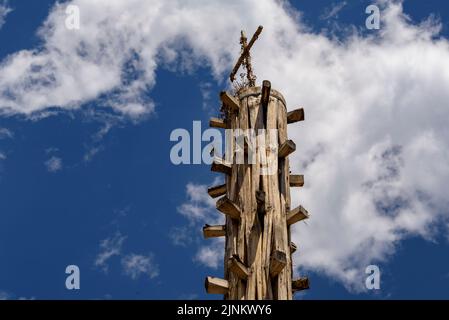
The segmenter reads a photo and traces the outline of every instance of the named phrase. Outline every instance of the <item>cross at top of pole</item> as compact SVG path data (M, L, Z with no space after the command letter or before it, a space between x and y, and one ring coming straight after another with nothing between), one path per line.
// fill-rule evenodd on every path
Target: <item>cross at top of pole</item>
M256 76L253 73L251 61L250 50L255 42L262 31L263 27L259 26L251 39L249 43L247 43L247 39L244 31L241 31L241 35L240 42L242 50L241 54L239 58L230 75L231 82L234 82L236 77L235 77L238 70L242 64L246 70L247 84L243 83L242 86L254 87L255 85Z

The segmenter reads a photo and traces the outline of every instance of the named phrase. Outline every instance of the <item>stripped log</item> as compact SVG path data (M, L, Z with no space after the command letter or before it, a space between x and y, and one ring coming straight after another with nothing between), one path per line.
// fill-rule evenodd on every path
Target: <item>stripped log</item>
M287 263L287 258L285 253L281 251L277 250L275 250L272 254L270 260L270 276L273 277L277 276L285 267Z
M305 117L304 114L304 110L305 109L301 108L287 113L287 123L289 124L301 121L303 121Z
M205 280L205 284L206 292L210 294L225 294L227 293L229 289L229 285L228 281L220 278L212 277L208 276Z
M226 196L221 198L217 201L216 206L217 210L230 217L233 219L240 219L241 213L241 211L239 207L227 197Z
M215 186L207 190L212 198L217 197L217 209L226 216L225 226L204 226L203 231L205 237L217 237L225 235L224 275L220 286L216 286L208 291L224 294L224 299L235 300L265 300L270 299L289 300L293 297L292 274L292 254L297 248L291 241L290 224L301 220L301 210L291 208L290 186L304 186L304 176L290 175L289 156L296 147L292 141L288 139L287 128L287 116L290 122L299 120L298 112L287 115L285 100L279 92L271 88L269 80L259 87L244 87L237 91L237 96L224 92L221 97L224 122L215 121L212 126L219 127L225 124L230 130L226 130L226 143L224 155L216 158L212 166L214 171L225 173L226 186ZM253 138L244 136L245 141L235 134L236 130L243 132L248 129L264 131ZM295 283L295 289L308 287L303 283ZM270 135L270 130L277 130L278 135Z
M286 220L287 218L287 225L291 225L295 223L309 218L309 215L306 209L305 209L301 206L299 206L294 209L290 211L287 215Z
M221 185L208 188L208 193L212 198L216 198L225 195L227 191L226 186L226 184L223 184Z
M303 277L292 281L292 289L295 293L295 291L299 291L309 289L309 280L307 277Z
M226 129L227 127L225 120L223 119L212 117L214 118L211 118L209 123L210 127L217 128L221 128Z
M220 98L223 103L223 105L231 111L234 112L238 112L240 108L240 106L238 100L227 92L223 91L220 94Z
M237 277L243 280L245 280L248 278L249 274L248 268L244 265L237 255L232 256L228 261L228 267L230 271L234 273Z
M220 158L216 157L215 157L212 164L211 169L211 171L216 172L223 173L229 175L230 175L232 171L232 167L231 164Z
M284 158L288 156L296 150L296 144L291 140L287 140L280 146L278 154L279 158Z
M290 187L303 187L304 185L304 175L290 175Z
M217 225L211 226L206 224L203 228L203 234L204 238L223 237L226 235L226 226L224 225Z

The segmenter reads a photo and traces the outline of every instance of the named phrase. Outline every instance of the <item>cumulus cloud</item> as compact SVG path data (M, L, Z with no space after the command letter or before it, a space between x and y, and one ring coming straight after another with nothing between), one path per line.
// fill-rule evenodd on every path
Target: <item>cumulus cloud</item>
M208 186L206 185L198 184L191 182L187 184L186 189L187 201L178 207L178 212L184 216L191 222L198 222L202 223L208 219L217 219L215 214L213 214L215 207L215 201L209 196L207 192Z
M133 253L128 253L124 252L123 247L124 243L127 238L128 237L123 235L119 232L117 232L109 237L100 241L100 250L94 262L95 267L100 268L103 272L107 273L109 269L110 260L115 257L120 259L121 266L124 274L135 280L142 276L146 276L152 279L159 275L159 267L155 260L154 253L149 253L148 255L144 255ZM119 214L126 214L126 212L122 212Z
M5 22L7 15L12 11L11 6L10 8L7 0L3 0L5 1L0 1L0 29L1 29Z
M154 259L154 255L152 254L147 255L129 254L122 258L122 264L125 274L129 276L134 280L138 279L141 276L146 276L152 279L159 275L159 268Z
M223 238L215 238L207 240L210 244L200 246L197 252L194 257L194 261L211 268L216 269L222 266L224 258L223 259L224 253L225 244Z
M105 272L109 270L108 262L112 257L117 256L121 254L123 244L127 237L122 235L119 231L112 236L101 241L100 244L100 253L98 254L94 263L95 266L101 268Z
M297 142L297 151L292 158L292 172L304 172L306 179L305 189L293 191L293 203L304 205L313 215L307 226L294 227L293 239L300 245L295 261L300 267L322 273L345 284L349 289L363 285L364 268L367 264L388 259L400 242L410 236L420 236L430 240L438 236L434 228L448 219L449 206L444 186L449 177L449 133L446 122L449 117L449 47L447 39L439 37L440 23L431 19L415 24L404 14L401 3L381 1L381 30L360 35L356 31L339 40L324 33L313 33L302 23L300 14L283 1L153 1L150 7L146 1L74 0L55 5L40 32L43 42L42 49L20 51L6 58L0 65L0 111L7 114L18 113L29 115L56 106L67 109L77 108L85 102L96 99L99 104L134 118L150 113L155 109L148 94L156 81L155 72L158 67L191 71L200 66L208 66L217 81L222 82L239 52L238 36L241 28L250 33L262 22L265 30L253 49L254 68L259 80L267 79L286 96L289 111L301 104L306 109L306 122L289 126L289 136ZM211 216L199 203L207 204L206 200L193 195L180 212L196 224ZM64 28L66 3L78 5L81 11L81 30L71 30Z
M58 171L62 170L62 159L58 157L54 156L53 156L45 162L45 165L48 171L52 173L58 172Z
M183 246L187 246L193 243L196 238L201 243L198 247L193 260L198 263L213 268L217 268L223 259L223 254L224 244L223 239L208 239L206 244L199 233L205 224L224 224L224 216L216 212L215 205L215 200L210 197L207 192L208 185L192 183L187 183L186 190L187 201L178 207L178 212L189 220L189 227L174 227L170 233L173 244ZM218 177L209 185L212 186L222 183Z

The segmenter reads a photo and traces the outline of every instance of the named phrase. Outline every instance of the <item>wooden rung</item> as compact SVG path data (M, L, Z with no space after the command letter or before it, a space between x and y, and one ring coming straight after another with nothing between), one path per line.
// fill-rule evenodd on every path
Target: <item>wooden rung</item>
M292 254L297 251L297 246L294 242L290 242L290 253Z
M203 228L203 232L204 238L222 237L226 235L226 226L224 225L217 225L211 226L206 224Z
M223 184L221 185L208 188L208 194L213 198L217 198L217 197L225 195L227 191L226 184Z
M271 85L270 81L266 80L264 80L262 84L261 100L261 104L264 110L266 110L269 102L270 95L271 89Z
M270 276L273 277L277 276L284 268L286 266L287 262L286 255L283 251L275 250L272 254L270 260Z
M210 294L227 294L229 289L229 285L228 281L220 278L212 277L208 276L205 280L205 284L206 292Z
M304 113L304 109L302 108L295 110L287 113L287 123L289 124L297 122L302 121L305 119Z
M232 256L228 261L228 269L232 272L238 277L243 280L245 280L248 278L249 274L248 268L244 265L238 257L239 256Z
M210 124L209 122L210 127L217 128L221 128L225 129L227 128L225 120L223 119L213 117L213 118L210 119Z
M234 97L228 93L224 91L223 90L220 94L220 98L224 105L232 111L237 112L240 108L239 101Z
M303 277L295 280L292 280L292 287L293 291L299 291L309 289L309 280L307 277Z
M231 165L221 158L215 157L212 164L211 169L211 171L216 172L224 173L230 175L232 171L232 169Z
M289 212L287 215L286 220L287 218L287 225L291 225L295 223L309 218L309 215L306 209L305 209L301 206L299 206L294 209L290 211Z
M279 153L279 158L285 158L296 150L296 144L291 140L287 140L280 146L279 150L278 155Z
M217 201L216 206L217 210L227 215L233 219L240 219L241 211L239 207L227 197L225 196L224 196Z
M290 187L303 187L304 183L304 176L302 175L290 175Z

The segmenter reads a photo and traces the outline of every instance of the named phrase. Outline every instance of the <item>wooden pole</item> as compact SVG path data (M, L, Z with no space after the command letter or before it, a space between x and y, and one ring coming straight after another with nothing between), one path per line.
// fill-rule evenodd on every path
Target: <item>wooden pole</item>
M227 159L215 158L211 170L225 175L225 184L207 189L212 198L218 198L216 208L225 215L225 225L219 226L206 225L203 230L205 238L225 236L224 271L224 279L210 277L206 278L206 288L209 293L219 293L224 295L225 299L236 300L255 300L270 299L289 300L293 298L293 292L309 288L307 277L292 281L292 254L298 248L291 240L290 228L294 223L309 218L309 213L301 206L291 209L290 187L302 187L304 183L304 175L290 175L289 157L296 149L295 143L288 139L287 124L304 120L304 109L287 112L285 100L281 93L271 88L270 81L264 81L262 87L245 87L235 95L225 92L220 93L224 108L224 119L213 119L210 124L214 127L244 131L248 129L255 130L256 134L265 129L265 134L257 136L255 161L250 162L246 156L244 163L237 163L235 154L239 148L235 136L227 141L226 151ZM271 135L269 129L277 131L277 136ZM266 159L268 163L263 163L262 159ZM266 170L267 164L271 170Z

